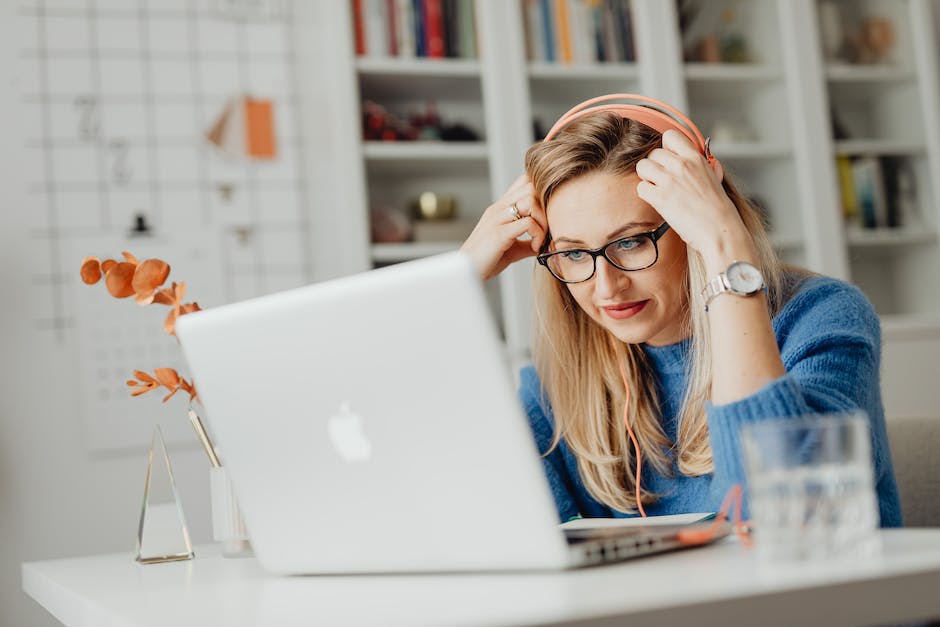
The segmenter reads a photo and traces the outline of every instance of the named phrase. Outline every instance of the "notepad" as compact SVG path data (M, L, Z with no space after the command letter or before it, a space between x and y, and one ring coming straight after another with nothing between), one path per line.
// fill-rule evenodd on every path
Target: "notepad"
M642 526L677 525L691 524L712 519L718 514L714 512L705 512L643 517L619 518L580 518L568 521L559 525L564 529L585 529Z

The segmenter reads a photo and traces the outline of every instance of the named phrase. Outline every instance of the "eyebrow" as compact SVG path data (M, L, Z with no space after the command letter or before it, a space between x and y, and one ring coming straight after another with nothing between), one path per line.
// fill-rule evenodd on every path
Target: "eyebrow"
M609 240L629 230L640 227L644 227L652 229L656 228L658 224L651 222L632 222L622 226L605 237ZM553 238L553 242L559 242L575 244L585 244L584 241L572 238L564 237L560 237L558 238Z

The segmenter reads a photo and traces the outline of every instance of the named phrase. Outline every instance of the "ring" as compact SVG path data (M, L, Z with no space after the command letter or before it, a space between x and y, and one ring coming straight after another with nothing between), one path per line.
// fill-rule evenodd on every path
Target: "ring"
M509 206L509 211L513 218L513 220L518 220L523 217L518 207L515 202Z

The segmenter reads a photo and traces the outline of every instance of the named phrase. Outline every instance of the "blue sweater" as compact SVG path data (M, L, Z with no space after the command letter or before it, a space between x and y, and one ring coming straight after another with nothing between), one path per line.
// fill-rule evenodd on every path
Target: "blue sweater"
M765 418L864 409L870 418L875 479L882 527L901 526L900 504L890 456L879 385L880 325L872 306L858 289L846 283L826 277L811 277L801 282L791 277L790 298L772 322L786 374L748 397L722 406L707 405L706 410L715 472L699 477L682 476L673 460L673 476L664 476L645 463L642 470L642 485L660 496L656 503L643 507L648 515L717 511L728 489L735 483L745 484L739 432L742 425ZM631 517L593 499L582 483L575 456L564 440L542 461L562 522L575 517ZM663 347L643 346L655 375L663 430L672 442L676 439L678 413L687 381L690 340ZM520 395L541 454L549 449L554 430L553 415L533 366L522 369Z

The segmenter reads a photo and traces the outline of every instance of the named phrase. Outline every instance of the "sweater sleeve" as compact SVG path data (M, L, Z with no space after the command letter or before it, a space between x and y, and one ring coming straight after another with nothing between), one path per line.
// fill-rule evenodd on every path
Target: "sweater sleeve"
M530 424L542 460L543 468L557 508L560 522L565 522L580 515L574 498L572 482L564 462L560 448L556 447L546 455L551 446L554 430L550 409L542 391L540 380L532 366L521 369L519 395Z
M870 420L876 481L882 508L882 524L888 526L900 522L896 491L885 429L879 377L881 337L879 320L872 306L857 288L832 279L807 279L806 284L786 305L773 322L786 374L749 396L725 405L710 405L706 407L714 465L713 496L718 502L734 482L744 484L743 450L740 443L740 430L743 425L768 418L864 410Z

